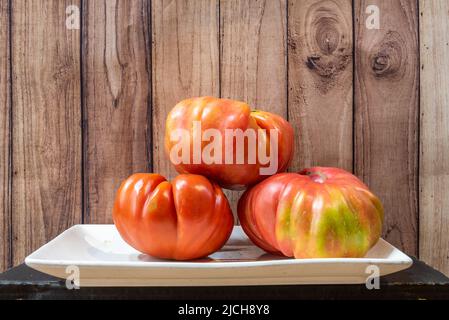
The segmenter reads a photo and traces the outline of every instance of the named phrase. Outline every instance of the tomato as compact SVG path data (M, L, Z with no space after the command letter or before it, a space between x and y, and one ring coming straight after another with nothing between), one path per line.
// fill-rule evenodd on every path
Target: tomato
M267 179L247 190L240 199L238 205L238 214L242 227L251 240L257 245L268 252L298 258L351 257L363 257L367 252L378 240L381 234L383 219L383 208L379 199L355 176L341 169L335 168L315 167L296 173L283 173L275 175Z
M142 252L155 257L180 260L186 260L204 257L220 249L228 239L232 231L233 225L233 216L227 199L218 185L199 175L179 175L170 183L161 174L139 173L131 176L122 183L117 193L113 210L113 220L121 236L129 245Z
M165 148L170 160L179 173L190 173L203 175L217 182L220 186L230 189L242 189L271 175L286 170L293 156L293 144L294 134L291 125L280 116L268 112L255 110L251 111L246 103L232 100L209 97L200 97L181 101L169 113L166 121ZM239 133L243 139L238 138Z

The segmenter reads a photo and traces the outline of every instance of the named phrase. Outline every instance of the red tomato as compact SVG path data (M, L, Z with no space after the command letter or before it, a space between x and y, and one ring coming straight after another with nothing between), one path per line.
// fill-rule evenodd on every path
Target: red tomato
M278 172L284 172L288 167L293 155L293 144L294 134L291 125L280 116L265 111L252 111L246 103L232 100L209 97L201 97L188 99L180 102L172 109L167 118L165 137L165 148L170 160L179 173L190 173L203 175L217 182L220 186L231 189L242 189ZM188 138L188 150L178 151L183 156L187 156L187 161L180 161L176 162L173 158L172 153L180 143L177 139L172 139L172 135L180 130L184 132L176 137ZM245 132L249 134L254 131L254 139L251 144L249 138L239 140L234 137L227 139L226 132L231 133ZM266 173L263 168L271 168L275 171ZM226 159L226 153L230 153L231 164ZM218 133L220 138L213 137L208 133ZM210 162L204 158L208 155L215 160ZM268 160L259 156L261 152L270 159ZM237 145L242 145L241 152L237 152ZM276 139L272 137L275 133L277 137L277 145L275 150ZM249 145L254 145L256 149L250 149ZM255 161L251 161L251 156L255 156ZM239 156L243 161L238 162ZM226 146L226 141L230 142Z
M383 208L379 199L355 176L341 169L333 168L317 167L306 169L299 173L284 173L275 175L263 181L245 192L238 204L238 213L241 224L245 232L256 245L269 252L297 258L346 257L363 257L367 252L378 240L381 234L383 219Z
M220 249L228 239L232 231L233 225L233 216L227 199L218 185L199 175L179 175L170 183L160 174L139 173L133 175L124 181L118 190L113 210L113 220L121 236L129 245L142 252L155 257L180 260L186 260L204 257Z

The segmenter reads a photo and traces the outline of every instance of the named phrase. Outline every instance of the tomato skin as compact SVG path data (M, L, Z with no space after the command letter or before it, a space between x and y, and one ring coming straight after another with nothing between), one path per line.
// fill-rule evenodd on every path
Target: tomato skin
M254 129L257 134L257 129L265 129L265 133L272 129L278 131L278 143L277 172L284 172L288 167L293 157L294 145L294 132L290 124L280 116L268 112L256 110L251 111L249 106L245 102L209 97L199 97L184 100L178 103L167 115L165 137L165 149L170 161L170 151L177 142L170 140L171 135L175 130L182 129L188 131L193 136L193 121L201 121L201 129L203 133L208 129L217 129L222 135L222 160L226 152L225 141L225 129L233 130L240 129L244 132L248 129ZM260 168L268 166L261 164L258 157L255 163L251 164L245 159L245 163L239 165L235 162L230 164L222 163L206 164L201 156L200 162L196 164L192 162L176 164L171 161L178 173L190 173L203 175L215 181L224 188L240 190L269 176L260 174ZM193 137L190 141L190 159L193 160ZM211 141L203 141L201 145L202 151ZM234 138L234 159L236 159L235 142ZM245 146L245 157L248 153L248 147ZM269 135L266 136L268 146L270 142Z
M138 173L131 176L123 182L117 192L113 210L113 220L121 236L129 245L142 252L158 258L181 260L188 260L204 257L220 249L228 239L232 231L234 220L228 201L218 185L199 175L186 174L177 176L171 183L159 174L145 173Z
M242 227L251 240L258 246L268 252L298 258L355 257L363 257L367 252L380 238L384 216L382 204L378 198L355 176L341 169L335 168L315 167L296 173L281 173L273 176L248 189L239 200L238 207L238 214Z

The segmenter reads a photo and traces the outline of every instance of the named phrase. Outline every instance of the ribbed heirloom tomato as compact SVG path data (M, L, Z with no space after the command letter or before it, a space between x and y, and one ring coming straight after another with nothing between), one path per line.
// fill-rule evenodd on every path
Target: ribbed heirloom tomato
M293 130L290 124L280 116L264 111L251 111L249 106L245 102L209 97L198 97L184 100L178 103L169 113L166 121L165 142L165 148L170 160L179 173L190 173L203 175L217 182L220 186L231 189L241 189L278 172L285 172L293 156Z
M355 176L341 169L334 168L314 167L298 173L283 173L275 175L265 180L246 191L239 201L238 206L238 213L241 224L245 232L254 243L266 251L291 257L302 258L347 257L362 257L378 240L381 234L383 219L383 208L379 199Z
M233 216L227 199L218 185L199 175L179 175L170 183L160 174L139 173L131 176L123 182L117 193L113 211L113 220L121 236L129 245L142 252L155 257L180 260L186 260L204 257L214 252L222 247L230 236L233 226Z

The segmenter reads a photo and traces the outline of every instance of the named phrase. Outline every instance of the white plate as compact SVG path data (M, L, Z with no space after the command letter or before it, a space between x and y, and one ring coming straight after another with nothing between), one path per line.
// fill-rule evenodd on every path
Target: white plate
M70 272L69 266L77 266L79 271L80 286L199 286L305 284L334 284L365 283L367 278L372 272L367 272L367 266L374 265L378 267L381 276L405 269L412 265L412 259L382 239L374 246L364 258L291 259L270 255L254 246L239 227L235 226L229 242L219 251L204 259L186 262L180 262L157 259L141 253L126 244L119 235L114 225L75 225L27 257L24 263L37 270L61 278L67 278Z

